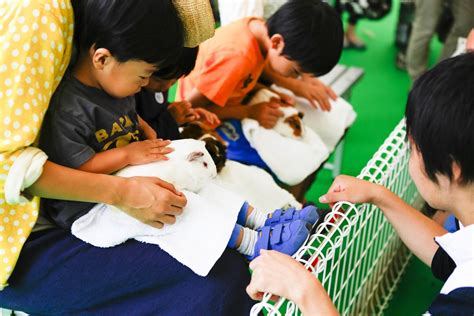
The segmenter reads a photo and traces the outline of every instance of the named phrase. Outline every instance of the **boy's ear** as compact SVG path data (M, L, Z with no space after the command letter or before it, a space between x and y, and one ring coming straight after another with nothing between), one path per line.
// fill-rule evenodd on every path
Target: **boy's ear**
M90 50L91 57L94 68L101 70L111 61L112 57L112 55L109 50L105 48L100 48L96 49L93 46Z
M270 39L271 43L271 48L276 50L279 56L280 55L281 55L284 49L285 45L284 39L283 39L282 35L278 34L273 34Z
M461 178L461 169L457 162L453 162L452 165L452 171L454 183L460 183L462 179Z

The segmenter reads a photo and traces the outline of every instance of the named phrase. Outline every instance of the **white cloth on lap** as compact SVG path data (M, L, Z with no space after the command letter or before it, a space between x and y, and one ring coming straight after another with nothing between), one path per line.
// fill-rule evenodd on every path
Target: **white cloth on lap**
M130 239L134 239L143 242L157 245L187 267L200 276L206 276L224 251L230 238L231 233L236 223L237 217L244 200L231 192L218 186L212 182L203 187L199 194L182 190L187 199L187 204L182 215L178 216L175 225L166 225L161 229L154 228L139 221L116 208L105 204L98 204L84 216L75 221L71 229L73 235L86 242L98 247L112 247L120 244Z
M272 211L276 209L289 206L299 208L302 206L295 198L292 194L278 186L270 174L264 170L255 166L244 165L238 162L229 160L216 178L216 183L221 186L233 192L237 192L256 209L266 211Z
M326 112L310 107L309 102L305 99L300 97L296 97L296 108L300 111L304 113L303 121L307 127L311 128L321 139L327 147L329 151L333 151L336 146L343 136L347 128L351 126L355 120L356 116L357 116L352 106L347 101L340 97L335 101L330 99L331 107L332 107L330 112Z
M169 182L186 195L187 203L182 215L178 216L174 225L166 225L161 229L154 228L141 222L112 206L101 204L97 205L85 215L76 220L73 224L71 230L73 235L86 242L98 247L113 247L131 239L158 245L176 259L187 266L197 274L203 276L207 275L226 247L236 222L239 211L245 201L235 194L216 185L213 179L216 175L216 167L203 142L191 139L174 140L170 146L175 150L167 156L169 160L153 162L148 164L129 166L117 172L116 175L124 177L142 176L157 177Z
M262 159L279 179L286 184L292 185L300 183L309 175L314 172L329 155L329 151L318 135L310 129L306 129L301 139L296 139L283 136L271 129L266 129L259 125L258 121L251 119L244 119L242 122L243 133L250 144L258 153Z

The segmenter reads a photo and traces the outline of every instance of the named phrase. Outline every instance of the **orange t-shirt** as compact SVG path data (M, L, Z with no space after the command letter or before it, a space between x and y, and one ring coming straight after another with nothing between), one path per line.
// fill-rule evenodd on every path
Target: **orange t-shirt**
M236 21L217 30L215 36L200 45L195 68L189 75L179 81L177 98L182 100L186 98L195 86L200 93L214 103L220 106L226 106L239 105L244 97L254 88L264 68L266 61L261 52L256 39L249 29L249 22L254 18L250 17Z

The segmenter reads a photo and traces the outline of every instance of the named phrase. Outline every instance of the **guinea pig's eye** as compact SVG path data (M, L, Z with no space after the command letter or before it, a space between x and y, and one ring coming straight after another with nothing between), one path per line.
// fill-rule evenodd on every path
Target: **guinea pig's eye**
M204 167L207 168L208 166L207 162L203 162Z

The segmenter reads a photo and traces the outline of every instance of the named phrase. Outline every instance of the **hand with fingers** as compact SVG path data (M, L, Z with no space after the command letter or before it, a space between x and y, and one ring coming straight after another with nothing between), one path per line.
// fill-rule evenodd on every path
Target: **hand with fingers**
M258 121L262 127L269 129L274 127L276 124L278 119L284 115L280 109L280 100L273 99L268 102L264 102L253 105L250 106L249 113L249 117Z
M270 90L273 92L277 94L280 98L280 102L282 106L294 106L295 104L295 100L292 96L285 93L279 92L274 90Z
M249 264L252 271L251 281L246 290L248 294L252 299L261 300L265 292L272 293L271 301L276 301L280 296L291 300L296 303L301 310L306 315L339 315L326 292L317 278L314 276L301 264L288 255L273 251L261 250L260 255Z
M197 120L199 117L193 108L191 103L187 101L180 101L178 102L174 102L169 104L168 109L171 114L177 123L178 125L182 125Z
M341 175L336 177L327 193L319 198L319 202L328 204L332 207L336 202L343 201L354 203L365 203L378 204L377 200L384 194L385 189L383 186L353 177L344 175Z
M221 124L221 122L217 115L203 108L195 108L194 110L198 118L197 119L202 122L209 126L212 130L213 129Z
M186 198L182 193L177 191L173 185L158 178L146 177L133 177L131 178L124 178L124 185L120 187L121 192L119 200L115 206L128 214L144 223L157 228L161 228L166 224L171 225L176 222L176 216L181 215L187 202Z
M128 165L135 165L144 164L156 161L169 159L165 156L173 151L172 147L167 147L171 142L168 140L156 139L154 140L147 140L136 142L131 143L124 147L122 147L126 154Z
M314 108L319 108L323 111L330 111L331 109L330 99L335 100L337 99L337 96L333 90L328 86L327 86L318 79L309 75L304 74L302 79L293 92L298 95L307 99Z

